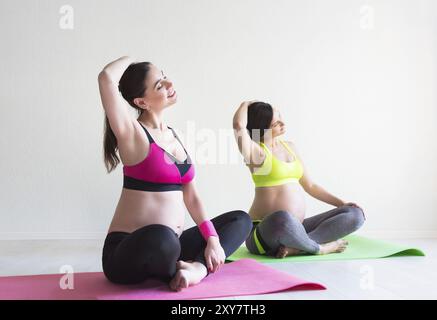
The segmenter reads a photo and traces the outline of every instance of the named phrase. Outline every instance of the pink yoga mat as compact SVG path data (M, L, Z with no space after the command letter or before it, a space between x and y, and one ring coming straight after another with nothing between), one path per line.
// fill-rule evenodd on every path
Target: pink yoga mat
M231 263L224 264L218 272L212 273L200 283L178 292L171 291L166 283L159 280L151 279L137 285L116 285L109 282L102 272L74 273L73 282L74 289L61 289L60 282L66 283L60 279L66 275L60 274L22 276L0 277L0 299L63 300L88 299L98 299L111 300L115 299L130 300L136 299L173 300L206 298L261 294L292 290L319 290L326 289L323 285L303 280L260 263L252 259L242 259Z

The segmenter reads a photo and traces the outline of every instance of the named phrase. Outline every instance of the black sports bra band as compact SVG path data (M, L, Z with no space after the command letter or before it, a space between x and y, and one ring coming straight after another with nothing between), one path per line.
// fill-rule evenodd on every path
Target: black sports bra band
M160 192L165 191L175 191L182 190L182 184L168 183L155 183L141 180L133 178L128 176L124 176L123 179L123 187L127 189L130 189L142 191L156 191Z

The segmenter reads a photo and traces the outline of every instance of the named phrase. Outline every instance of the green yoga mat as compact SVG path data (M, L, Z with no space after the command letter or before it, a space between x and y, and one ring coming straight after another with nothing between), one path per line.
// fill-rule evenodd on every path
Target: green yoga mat
M287 257L281 259L268 256L251 254L244 245L239 248L230 256L225 260L234 261L245 258L251 258L261 262L295 262L312 261L335 260L369 259L378 258L382 258L398 256L425 256L424 252L419 249L368 238L356 235L350 235L344 238L349 244L346 250L341 253L333 253L325 255L303 255Z

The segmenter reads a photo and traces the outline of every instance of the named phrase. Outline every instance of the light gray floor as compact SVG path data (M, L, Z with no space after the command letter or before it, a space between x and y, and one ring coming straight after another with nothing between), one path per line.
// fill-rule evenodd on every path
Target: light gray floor
M286 272L309 281L321 282L329 289L322 291L293 291L282 293L248 296L228 297L224 299L394 299L437 299L437 239L415 239L413 240L390 240L390 241L420 248L425 251L427 257L402 257L366 260L281 263L270 263L269 266ZM101 271L101 250L103 241L97 240L26 240L22 241L2 240L0 244L0 276L54 273L59 273L62 265L69 265L73 267L74 272L84 272Z

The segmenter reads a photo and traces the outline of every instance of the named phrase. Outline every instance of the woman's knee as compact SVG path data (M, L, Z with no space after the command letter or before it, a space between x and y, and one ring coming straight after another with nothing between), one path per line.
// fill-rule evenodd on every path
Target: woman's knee
M175 257L178 258L181 251L181 247L179 239L177 235L174 230L167 226L158 224L158 231L157 238L160 240L156 248L162 257L167 260L171 259L172 261Z
M178 258L181 251L181 247L179 239L174 230L168 226L160 224L151 224L135 231L137 238L138 248L143 248L144 250L143 254L154 257L164 262L169 262Z
M283 210L279 210L267 216L263 221L263 225L270 225L275 227L276 228L288 228L288 227L297 223L300 223L298 219L288 212Z
M236 219L249 233L252 227L252 221L250 217L246 212L241 210L237 210L236 213Z
M249 219L250 222L250 216L245 211L241 210L234 210L223 214L224 215L228 216L230 219L235 220L245 220Z
M267 242L272 243L276 243L280 239L288 236L289 235L298 234L303 231L303 226L299 220L291 214L284 210L280 210L273 213L269 215L260 223L259 227L260 231L265 237Z
M230 221L235 224L236 224L241 228L242 232L246 234L246 236L248 236L252 228L252 221L250 217L245 211L241 210L236 210L223 214L229 216L229 221Z
M154 243L154 246L148 254L151 259L148 263L148 268L151 275L156 276L164 280L168 280L173 277L176 271L176 264L181 254L181 245L178 237L172 229L164 225L155 225L156 234L155 232L156 240L159 240Z
M347 210L346 212L348 221L348 223L354 231L358 229L363 225L365 220L364 213L360 208L353 206L346 206Z

